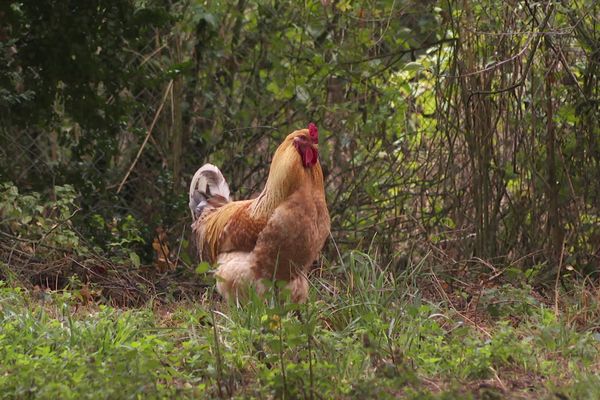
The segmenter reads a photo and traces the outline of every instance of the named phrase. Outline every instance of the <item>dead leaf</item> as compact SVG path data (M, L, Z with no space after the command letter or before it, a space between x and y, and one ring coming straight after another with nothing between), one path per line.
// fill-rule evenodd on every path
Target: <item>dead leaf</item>
M170 255L166 233L162 227L158 227L156 230L157 235L153 241L152 246L155 252L156 258L155 264L159 270L159 271L163 272L175 269L175 265L169 261Z

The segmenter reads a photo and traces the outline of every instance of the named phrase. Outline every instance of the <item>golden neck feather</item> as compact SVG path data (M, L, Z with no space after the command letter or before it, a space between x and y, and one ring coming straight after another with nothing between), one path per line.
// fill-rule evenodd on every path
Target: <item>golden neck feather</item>
M265 187L253 205L251 211L251 215L256 218L261 217L268 218L281 203L295 191L304 185L310 185L312 190L318 190L323 191L323 177L320 162L310 168L304 168L298 152L292 144L284 142L277 150L274 155Z

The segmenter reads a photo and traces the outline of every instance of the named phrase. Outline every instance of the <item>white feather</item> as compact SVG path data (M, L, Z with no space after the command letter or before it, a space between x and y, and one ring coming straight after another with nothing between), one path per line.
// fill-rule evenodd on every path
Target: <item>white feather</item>
M207 163L197 170L191 181L189 192L189 205L193 220L197 219L201 212L208 204L207 200L213 196L218 195L230 202L230 191L227 183L221 172L216 166Z
M227 252L219 255L217 259L218 269L214 272L217 279L217 291L227 300L234 300L239 303L247 295L249 287L253 287L256 291L258 295L262 295L266 292L267 288L261 279L256 279L252 268L256 263L256 258L253 252ZM307 276L302 273L287 283L286 287L291 293L292 301L301 303L305 302L308 296L309 285Z

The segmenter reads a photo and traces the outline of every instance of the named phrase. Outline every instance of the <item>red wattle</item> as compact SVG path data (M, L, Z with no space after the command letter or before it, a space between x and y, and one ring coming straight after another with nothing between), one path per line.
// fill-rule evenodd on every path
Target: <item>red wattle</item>
M318 154L316 150L310 146L309 146L304 149L303 162L303 166L306 167L310 167L314 166L317 162L318 156Z

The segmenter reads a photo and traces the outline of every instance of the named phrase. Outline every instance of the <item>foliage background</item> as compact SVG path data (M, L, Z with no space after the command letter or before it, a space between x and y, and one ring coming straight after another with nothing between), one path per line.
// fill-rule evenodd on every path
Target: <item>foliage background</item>
M186 194L188 181L196 168L207 161L221 166L237 199L255 195L262 189L274 148L288 132L316 121L324 138L320 147L332 220L332 237L325 252L331 257L346 249L369 250L398 271L423 259L442 273L454 276L501 273L506 280L554 284L555 276L584 277L597 274L599 250L600 133L598 129L600 29L598 25L599 5L594 1L378 1L193 1L44 0L3 2L0 9L0 181L13 183L3 191L3 239L28 238L36 243L47 236L24 227L48 219L75 231L79 241L51 245L118 256L134 267L157 258L151 243L157 238L177 251L176 265L192 265L186 250L189 221ZM46 207L15 223L25 213L17 193L39 193ZM72 205L62 218L48 211L58 208L59 190L67 191Z

